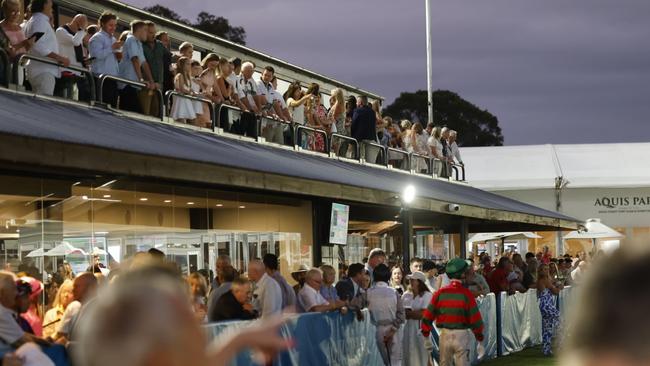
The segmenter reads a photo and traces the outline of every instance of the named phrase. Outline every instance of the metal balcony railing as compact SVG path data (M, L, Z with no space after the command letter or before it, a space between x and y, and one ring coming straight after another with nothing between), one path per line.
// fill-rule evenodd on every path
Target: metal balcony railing
M111 80L139 88L147 88L147 85L145 83L139 82L134 81L111 75L103 74L98 77L99 81L98 96L97 100L102 102L103 98L103 91L106 80ZM159 99L159 114L161 121L164 121L165 113L164 114L165 107L164 98L161 90L157 89L150 89L158 95Z
M86 78L89 84L90 99L89 104L92 105L96 99L95 86L95 81L93 75L90 70L81 67L75 66L64 66L58 62L52 59L27 54L23 54L19 59L17 63L21 68L27 63L27 61L43 63L59 67L59 68L76 72L83 74ZM13 81L18 84L18 73L19 67L15 67L13 71Z

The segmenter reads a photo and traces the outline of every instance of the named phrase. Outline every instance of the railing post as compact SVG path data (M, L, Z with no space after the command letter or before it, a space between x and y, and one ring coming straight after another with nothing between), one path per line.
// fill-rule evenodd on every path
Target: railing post
M165 106L163 93L161 89L156 89L158 98L159 98L159 109L160 117L161 121L164 121L165 113Z
M95 80L94 76L91 71L90 73L86 74L86 78L87 78L89 82L90 94L90 104L93 105L93 104L96 100L96 94L97 92L95 84Z
M12 66L11 62L7 53L4 49L0 48L0 54L1 62L5 65L4 74L5 82L5 86L8 87L11 82L12 70Z
M103 88L106 77L106 75L105 74L101 74L99 77L98 97L98 101L102 103L103 103Z
M222 104L219 104L219 105L218 109L216 103L211 103L211 112L213 117L212 120L212 127L213 133L218 128L220 121L220 113Z
M502 302L504 292L495 292L496 308L496 324L497 330L496 328L497 338L497 357L502 357L503 353L502 325L502 314L501 310L503 305Z
M26 61L39 62L50 65L69 70L78 72L88 77L93 78L93 75L91 71L85 68L74 66L64 66L60 63L51 59L44 57L40 57L27 54L23 54L16 63L16 67L14 67L14 78L17 85L18 79L18 68L22 66ZM89 103L92 107L93 103L94 97L91 90L91 99ZM89 83L92 87L94 84L94 80Z

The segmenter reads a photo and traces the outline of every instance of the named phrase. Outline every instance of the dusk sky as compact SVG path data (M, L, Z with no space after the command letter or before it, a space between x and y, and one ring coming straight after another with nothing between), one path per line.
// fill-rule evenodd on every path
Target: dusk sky
M556 143L643 142L650 140L650 0L613 1L609 0L497 0L483 1L433 1L432 31L433 44L434 88L451 90L498 117L507 145ZM243 26L247 33L247 46L384 96L389 104L403 91L426 89L426 63L424 1L358 0L332 0L324 1L284 0L212 2L201 0L128 0L131 4L141 7L158 3L169 7L191 20L201 10L225 17L234 25Z

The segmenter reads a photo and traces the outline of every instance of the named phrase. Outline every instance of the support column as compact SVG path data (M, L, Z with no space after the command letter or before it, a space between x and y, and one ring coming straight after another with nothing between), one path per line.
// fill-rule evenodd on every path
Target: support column
M468 239L468 219L466 218L462 218L461 220L460 237L460 258L465 259L467 258L467 243L466 243Z
M403 255L403 267L405 270L409 268L410 262L410 249L413 242L413 227L412 212L407 208L402 208L401 214L402 228Z
M321 264L322 260L322 247L325 245L329 245L329 232L331 216L332 201L324 199L314 199L312 202L312 234L313 238L312 255L313 263L310 263L309 266L317 266Z

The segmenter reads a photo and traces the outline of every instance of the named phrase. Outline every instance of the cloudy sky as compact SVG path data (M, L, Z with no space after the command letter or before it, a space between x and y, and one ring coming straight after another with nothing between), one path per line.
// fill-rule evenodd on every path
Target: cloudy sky
M480 107L488 110L499 118L507 145L555 143L632 142L650 141L650 0L547 0L543 1L523 0L448 0L434 2L432 16L434 88L453 90ZM184 0L126 0L136 6L159 4L171 7L186 18L193 19L201 9L222 16L247 29L247 46L382 95L390 102L402 92L426 88L426 62L424 0L336 0L318 1L306 0L224 1Z

